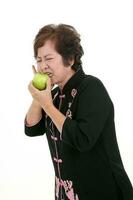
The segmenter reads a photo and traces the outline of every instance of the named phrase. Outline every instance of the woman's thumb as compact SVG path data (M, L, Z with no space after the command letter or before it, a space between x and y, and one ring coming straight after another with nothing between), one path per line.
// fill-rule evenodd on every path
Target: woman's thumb
M47 85L46 89L48 90L51 90L51 80L48 76Z

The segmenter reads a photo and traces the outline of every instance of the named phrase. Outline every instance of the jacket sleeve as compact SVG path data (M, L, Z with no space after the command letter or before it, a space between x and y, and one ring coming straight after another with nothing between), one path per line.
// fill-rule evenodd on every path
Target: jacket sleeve
M32 126L28 126L28 125L26 121L26 116L25 119L24 124L25 130L24 131L27 136L31 136L31 137L35 136L39 136L44 134L45 132L45 114L43 110L42 111L42 117L40 121L36 124Z
M38 136L43 135L46 131L46 119L47 121L46 116L46 114L44 110L42 108L42 117L40 121L36 124L33 126L28 126L27 121L26 123L26 118L25 116L24 125L24 129L25 129L24 131L27 136ZM57 87L53 89L52 92L52 98L54 101L54 96L55 96L58 90L58 87Z
M94 146L103 130L107 119L108 117L111 106L111 100L104 86L101 81L98 79L91 81L90 82L81 94L79 94L76 115L77 116L73 119L67 117L64 122L61 135L62 141L70 145L74 148L80 151L85 151L90 150Z

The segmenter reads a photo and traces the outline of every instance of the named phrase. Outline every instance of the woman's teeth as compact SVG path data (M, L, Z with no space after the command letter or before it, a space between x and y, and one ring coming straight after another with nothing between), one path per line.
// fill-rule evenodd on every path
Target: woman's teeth
M47 72L46 74L50 77L52 77L52 73Z

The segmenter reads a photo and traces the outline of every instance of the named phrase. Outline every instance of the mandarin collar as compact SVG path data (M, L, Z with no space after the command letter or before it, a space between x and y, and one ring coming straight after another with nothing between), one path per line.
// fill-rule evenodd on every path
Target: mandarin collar
M81 66L73 75L66 83L61 91L59 88L59 93L63 95L64 94L71 92L72 89L76 89L81 82L84 77L86 76L82 68Z

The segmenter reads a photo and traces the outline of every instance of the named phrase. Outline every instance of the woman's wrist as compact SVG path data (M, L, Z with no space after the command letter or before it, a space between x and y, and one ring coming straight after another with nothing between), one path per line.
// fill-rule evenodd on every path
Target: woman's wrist
M33 98L32 105L37 108L41 108L40 104L39 103L39 102L34 99Z

